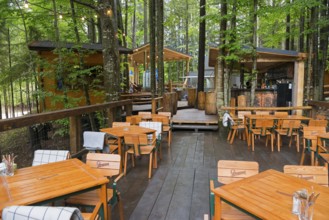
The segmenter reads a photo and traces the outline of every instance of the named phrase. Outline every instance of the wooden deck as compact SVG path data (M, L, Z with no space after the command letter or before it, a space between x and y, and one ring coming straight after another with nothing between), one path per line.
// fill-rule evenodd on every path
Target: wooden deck
M218 128L218 116L216 115L206 115L204 110L200 110L192 108L188 109L184 109L177 111L177 114L173 116L172 121L173 125L173 129L194 129L197 133L198 129L217 130Z
M246 142L236 138L233 146L226 142L227 132L227 128L220 127L217 131L204 131L194 132L190 130L174 130L172 147L168 150L167 143L163 140L163 159L159 163L157 169L153 169L153 176L150 180L147 178L148 164L148 158L146 157L136 161L136 168L128 167L127 176L122 178L118 183L118 189L120 190L124 204L125 219L138 220L176 220L203 219L203 214L209 214L209 179L216 179L216 172L217 161L221 159L258 161L260 168L260 172L271 168L279 171L283 171L283 166L287 164L298 164L299 160L301 154L296 152L296 147L288 148L288 139L284 139L283 146L280 152L275 151L271 152L270 147L265 147L264 139L257 140L255 144L255 152L248 150ZM112 219L119 219L116 213L117 209L114 209Z

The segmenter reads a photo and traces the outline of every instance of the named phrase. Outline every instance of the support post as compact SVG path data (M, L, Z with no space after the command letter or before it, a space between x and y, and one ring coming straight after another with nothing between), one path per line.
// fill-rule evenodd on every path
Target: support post
M70 153L73 154L74 154L80 151L81 149L82 144L81 137L82 130L81 129L81 116L72 116L69 118L70 122L70 129L69 133L70 137Z

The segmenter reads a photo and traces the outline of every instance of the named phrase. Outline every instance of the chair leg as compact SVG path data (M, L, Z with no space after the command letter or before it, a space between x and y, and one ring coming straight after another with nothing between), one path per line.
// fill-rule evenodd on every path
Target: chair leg
M280 152L280 149L281 145L280 147L281 143L280 137L281 139L279 132L277 135L277 144L278 152Z
M297 133L297 135L296 135L296 148L297 148L297 152L299 152L300 149L300 144L299 144L299 134ZM298 132L298 131L297 131Z
M234 129L232 134L231 135L230 144L233 144L233 142L235 138L236 132L238 130Z
M131 154L132 166L133 167L135 167L135 155L133 154Z
M149 167L148 179L149 178L151 178L152 172L152 159L153 153L150 153Z
M117 203L119 214L119 216L120 220L124 220L124 212L123 205L120 193L117 193L118 201L118 205Z
M230 129L230 130L227 137L227 141L230 141L232 133L232 129Z
M168 135L168 146L170 147L171 146L172 136L172 132L173 131L169 130Z
M255 140L255 135L252 134L252 151L254 151L254 140L255 142L254 138Z
M127 164L128 158L128 152L125 152L125 158L124 171L124 175L126 175Z
M307 148L304 148L302 154L300 162L300 165L303 165L304 164L305 154L306 150L307 152Z
M111 220L112 219L112 215L111 206L110 205L106 205L108 206L108 214L107 219Z
M274 134L271 134L271 150L273 153L274 149Z

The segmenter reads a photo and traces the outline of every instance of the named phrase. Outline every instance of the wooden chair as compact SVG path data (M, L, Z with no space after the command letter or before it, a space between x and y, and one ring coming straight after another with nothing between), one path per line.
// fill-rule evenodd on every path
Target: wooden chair
M108 134L107 135L107 143L109 147L109 153L112 153L110 154L117 152L118 148L118 140L117 138L112 136ZM130 126L130 122L113 122L112 125L112 127L121 127Z
M59 161L65 160L70 158L70 152L66 150L36 150L34 153L34 157L33 159L32 166L38 166L36 165L46 164Z
M161 122L163 126L162 130L163 132L163 133L167 134L167 138L168 146L169 147L171 146L172 138L172 130L170 122L170 119L167 117L152 116L152 121L157 122Z
M320 185L328 187L328 170L326 167L320 166L307 166L289 165L285 165L284 168L284 173L303 179L316 183Z
M274 117L275 116L283 117L288 116L288 112L281 112L275 111L274 113ZM276 125L276 127L280 129L282 125L283 120L282 119L278 119Z
M321 120L311 119L308 124L308 126L314 126L323 127L327 127L328 123L328 121L326 120Z
M236 134L240 131L241 135L245 140L245 136L246 138L248 134L248 129L245 124L244 121L244 115L252 114L251 113L251 111L238 111L238 120L234 120L235 125L230 126L230 130L228 134L227 140L230 141L230 144L233 144Z
M277 135L277 147L279 152L280 152L281 138L283 136L291 137L290 138L289 147L291 147L291 145L293 137L296 137L296 148L298 153L299 151L299 130L301 123L301 121L299 120L282 120L282 123L281 128L274 129Z
M228 184L239 180L248 177L255 175L259 173L259 166L257 162L251 161L241 161L223 160L219 160L217 165L218 169L218 181L222 184ZM233 207L222 201L221 208L222 214L221 219L242 220L253 219L253 218ZM212 191L214 188L214 182L212 179L210 182L210 216L214 216L214 194Z
M171 112L158 112L158 116L159 115L167 116L169 118L170 124L171 122L171 117L172 119Z
M162 123L160 122L150 122L146 121L148 122L140 122L139 126L142 127L148 128L156 130L156 152L159 152L160 156L160 159L162 159L162 147L161 143L162 137ZM149 144L151 139L152 142L153 141L152 138L153 134L148 135Z
M252 151L254 151L254 147L255 137L256 135L261 136L266 136L266 138L268 138L269 135L271 139L271 150L273 153L274 138L274 134L272 131L272 130L274 126L274 120L272 119L266 119L266 117L263 118L265 119L256 119L255 123L255 127L251 129L251 137ZM266 147L267 145L267 139L266 140Z
M128 157L128 153L132 155L132 166L134 167L135 165L134 156L149 155L149 168L148 177L151 178L152 172L152 163L153 153L156 147L156 140L155 140L151 143L148 142L148 139L146 134L125 134L124 139L125 145L129 147L129 148L125 153L124 175L126 175Z
M318 127L308 126L303 128L303 150L301 158L300 165L303 165L304 163L305 155L306 153L310 153L311 155L311 165L314 165L315 161L315 153L317 149L317 139L318 141L317 135L326 133L326 127Z
M107 194L108 214L107 219L111 219L111 206L118 205L118 209L120 218L120 220L124 220L123 208L122 199L121 201L120 193L116 190L116 186L117 182L122 176L120 173L120 169L121 159L120 155L116 154L89 153L87 155L86 164L100 173L109 178L116 176L118 177L112 181L112 188L107 189ZM72 196L66 200L66 204L74 204L88 206L96 206L99 201L99 194L98 190L95 190L87 192L73 196Z
M128 122L132 125L140 125L138 124L142 121L142 117L137 115L132 115L134 116L126 116L126 122Z

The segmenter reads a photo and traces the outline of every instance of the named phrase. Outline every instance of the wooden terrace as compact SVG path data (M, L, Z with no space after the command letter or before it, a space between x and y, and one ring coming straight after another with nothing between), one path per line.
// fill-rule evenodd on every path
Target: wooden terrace
M257 141L254 152L247 148L247 142L237 138L232 146L226 141L228 129L220 126L218 131L204 131L194 132L190 130L174 130L171 148L168 148L166 142L163 142L163 159L158 163L158 168L153 170L153 175L151 179L147 179L147 170L148 162L147 158L142 158L134 169L129 169L127 176L121 179L118 183L118 188L121 193L124 205L125 219L138 220L165 219L169 220L176 219L184 220L191 219L203 219L204 214L209 214L209 179L217 179L217 161L222 159L229 160L234 160L257 161L259 164L259 173L268 169L273 169L283 172L283 165L292 164L298 164L300 159L301 153L297 153L294 147L288 148L288 139L285 139L280 153L276 151L272 152L269 146L265 147L265 142L261 139ZM117 213L113 213L113 219L118 219ZM310 161L305 161L306 165Z

